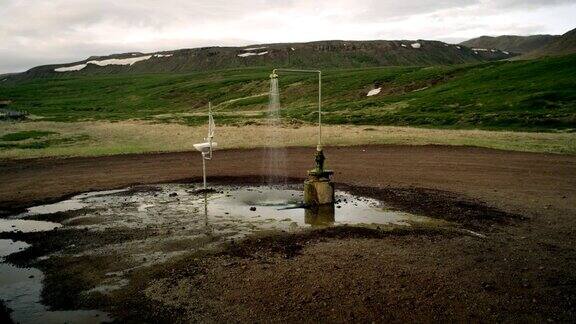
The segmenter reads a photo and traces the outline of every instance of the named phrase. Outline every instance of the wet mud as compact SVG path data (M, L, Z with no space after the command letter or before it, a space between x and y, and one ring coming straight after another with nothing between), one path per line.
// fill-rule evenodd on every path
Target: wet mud
M170 276L182 276L182 265L186 270L200 258L209 262L266 262L277 259L287 260L300 256L307 247L337 240L363 239L380 240L393 237L399 240L404 236L425 237L432 241L459 236L484 236L465 227L484 230L489 221L501 223L520 218L491 208L472 200L454 200L446 193L428 190L423 194L418 190L380 189L340 185L335 208L323 215L303 207L300 185L293 184L257 186L248 184L240 185L218 184L209 192L198 190L194 184L162 184L150 186L136 186L120 190L84 193L56 203L31 207L2 221L25 224L24 228L5 226L0 238L31 244L8 253L5 259L14 265L39 268L34 276L42 277L41 301L55 311L83 309L102 309L122 320L171 320L170 306L158 309L152 314L118 312L116 305L120 302L143 303L142 298L135 298L125 293L170 269ZM190 281L207 270L197 264L194 276L185 271ZM468 222L459 223L454 221L464 219L462 213ZM173 260L187 260L180 264Z
M378 199L385 202L390 207L410 213L425 215L436 218L454 222L471 228L480 229L485 229L495 224L503 224L512 225L522 221L528 220L528 217L520 214L507 212L486 204L485 202L462 195L458 195L447 191L423 188L379 188L356 186L342 184L338 186L357 195Z
M3 300L0 300L0 321L1 323L12 324L13 322L10 316L10 315L12 312L12 310L5 305Z

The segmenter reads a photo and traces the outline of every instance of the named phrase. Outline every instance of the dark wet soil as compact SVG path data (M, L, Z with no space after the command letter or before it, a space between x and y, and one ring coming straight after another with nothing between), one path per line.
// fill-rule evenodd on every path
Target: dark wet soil
M202 321L265 322L434 321L574 322L576 318L576 175L576 157L555 155L521 153L458 147L369 146L325 149L329 166L337 171L335 181L358 193L383 200L399 209L453 221L486 237L428 227L392 230L341 228L302 233L257 237L234 243L218 251L183 256L163 264L131 272L129 286L108 295L84 294L71 283L78 281L83 289L90 287L101 277L100 265L115 262L122 264L128 260L115 260L113 255L96 260L81 256L72 259L56 258L39 262L45 272L50 293L44 296L46 302L59 308L94 307L111 312L119 321L178 322ZM6 210L15 210L39 201L46 202L82 191L118 188L138 183L154 183L198 179L199 169L194 155L187 153L119 156L93 159L49 159L0 163L0 206ZM224 182L261 182L260 171L256 167L260 150L220 151L208 168ZM130 240L130 233L119 233L97 237L77 234L18 237L50 248L32 248L29 256L18 252L22 262L51 250L95 247L102 242ZM288 151L288 177L299 177L312 163L313 150L295 148Z
M5 306L4 302L0 298L0 323L11 324L13 323L12 318L11 320L10 314L12 311L12 310Z
M344 184L339 184L339 187L357 195L374 198L385 202L387 205L397 209L414 214L423 215L440 219L456 222L469 228L478 229L483 229L494 224L513 224L517 221L526 220L527 216L503 211L488 205L480 200L440 190L420 188L380 188L355 186Z
M155 230L115 229L110 229L105 231L91 231L79 229L68 229L64 228L51 231L27 233L17 232L0 233L0 238L5 239L11 239L17 241L31 242L34 245L20 252L8 255L5 259L17 265L24 265L41 256L60 251L66 251L66 253L77 253L105 245L119 243L146 238L155 234Z

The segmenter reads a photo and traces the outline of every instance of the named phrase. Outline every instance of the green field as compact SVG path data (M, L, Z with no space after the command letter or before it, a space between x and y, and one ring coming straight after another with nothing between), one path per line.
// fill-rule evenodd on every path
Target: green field
M393 67L329 70L323 71L323 116L326 145L395 144L422 144L469 145L511 150L571 154L576 154L576 55L536 60L428 67ZM29 111L29 120L0 122L0 159L58 156L89 156L128 153L192 150L192 143L204 138L208 100L213 103L221 148L245 148L271 145L263 135L270 133L267 114L270 69L266 68L248 68L186 74L164 74L89 76L40 78L14 83L8 82L0 83L0 101L10 100L9 109ZM279 130L283 142L272 145L300 146L315 146L317 80L309 75L280 75L281 98L283 122ZM383 89L378 95L367 97L367 92L375 88Z
M323 84L323 121L332 124L387 125L441 128L572 132L576 127L576 55L528 61L497 62L468 65L425 67L391 67L324 71ZM0 100L11 100L10 109L27 111L41 120L71 122L93 120L113 121L135 119L190 125L197 125L205 122L204 114L209 100L215 105L216 116L220 124L253 124L262 121L266 114L269 69L248 68L186 74L165 74L123 75L41 78L15 83L0 83ZM301 75L280 75L282 113L287 122L315 122L316 79ZM382 93L368 98L366 93L375 87L382 87Z

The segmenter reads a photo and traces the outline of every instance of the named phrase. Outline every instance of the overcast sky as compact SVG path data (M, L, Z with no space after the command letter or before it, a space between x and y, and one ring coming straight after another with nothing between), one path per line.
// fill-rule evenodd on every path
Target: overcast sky
M575 27L576 0L338 0L322 1L300 0L0 0L0 73L22 71L37 65L78 61L90 56L133 51L151 52L161 50L220 45L244 45L260 43L308 41L332 39L361 40L378 39L432 39L455 42L483 35L520 34L561 34Z

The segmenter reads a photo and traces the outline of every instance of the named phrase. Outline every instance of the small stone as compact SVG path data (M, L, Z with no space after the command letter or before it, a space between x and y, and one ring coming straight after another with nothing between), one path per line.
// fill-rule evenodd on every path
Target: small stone
M170 192L169 197L175 197L179 195L175 192L171 193Z
M252 206L251 208L250 206L250 211L256 211L256 207Z

